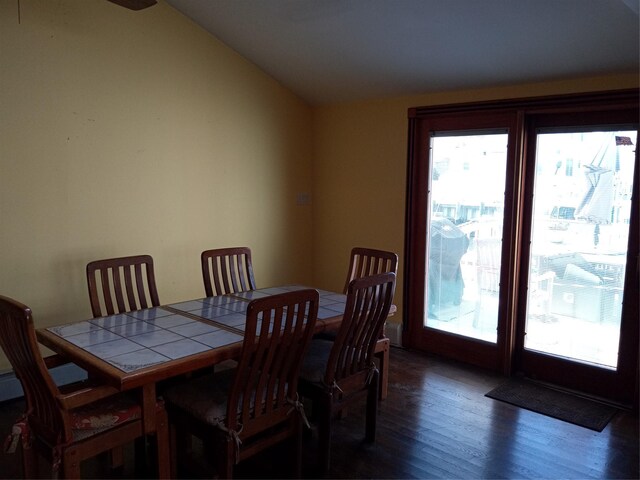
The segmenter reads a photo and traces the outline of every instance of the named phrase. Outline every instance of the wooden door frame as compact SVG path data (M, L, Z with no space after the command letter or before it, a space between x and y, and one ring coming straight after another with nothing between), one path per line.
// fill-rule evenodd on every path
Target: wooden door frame
M508 131L510 138L514 137L513 131L517 128L517 113L509 109L496 109L487 114L483 112L454 112L440 114L431 121L431 117L410 117L410 162L415 168L408 167L408 192L424 192L428 190L429 168L428 148L422 148L429 143L431 131L464 130L467 126L474 131L504 129ZM505 332L505 335L498 335L498 344L477 340L429 328L417 328L417 322L408 322L405 315L405 331L403 337L403 344L415 349L420 345L429 344L429 351L494 370L502 371L511 341L500 341L507 339L515 339L515 332ZM424 292L426 285L426 251L415 239L423 239L427 237L428 214L427 207L415 209L407 194L407 198L405 248L409 255L405 255L405 285L412 285L412 289L405 289L405 310L422 319L425 313L424 296L412 295L416 291ZM519 146L518 142L510 141L507 150L507 156L505 180L505 199L503 225L502 258L507 259L517 258L513 251L516 231L512 222L513 200L519 196L513 193L518 184L509 180L520 176L517 163L509 160L514 157ZM504 279L513 274L515 263L510 261L502 262L500 278ZM511 308L512 297L500 297L499 313ZM506 324L503 322L498 324L498 330L507 328ZM417 162L413 163L411 158L415 158ZM465 348L459 348L464 342ZM459 355L451 355L455 351Z

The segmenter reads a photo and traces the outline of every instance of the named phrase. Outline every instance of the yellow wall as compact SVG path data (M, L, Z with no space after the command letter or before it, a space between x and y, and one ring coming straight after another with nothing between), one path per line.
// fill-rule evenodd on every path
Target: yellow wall
M263 286L286 282L311 283L311 206L296 206L296 193L311 191L312 112L308 105L164 2L136 13L103 0L19 0L4 0L0 0L0 294L18 299L31 307L38 327L91 317L84 268L89 260L145 253L154 256L160 300L164 303L204 296L198 256L203 249L247 244L253 251L257 283ZM8 369L8 361L0 357L0 371Z
M401 320L407 125L407 108L415 106L610 89L638 87L637 74L459 92L446 92L312 108L162 1L152 8L135 13L103 0L0 0L0 294L16 298L32 307L38 327L90 317L84 269L89 260L148 252L154 257L161 301L167 303L203 295L198 255L203 249L243 244L252 247L258 285L299 282L336 290L342 289L350 248L356 245L390 249L401 255L397 300ZM312 192L313 206L296 206L296 194ZM0 356L0 372L9 366Z
M407 110L411 107L501 99L638 87L638 75L631 75L591 78L477 90L446 92L318 107L314 109L314 183L313 187L314 209L314 281L317 286L330 289L341 289L346 273L345 267L351 246L364 246L395 251L399 254L400 262L395 302L398 306L398 313L392 320L400 322L402 318L403 272L407 146Z

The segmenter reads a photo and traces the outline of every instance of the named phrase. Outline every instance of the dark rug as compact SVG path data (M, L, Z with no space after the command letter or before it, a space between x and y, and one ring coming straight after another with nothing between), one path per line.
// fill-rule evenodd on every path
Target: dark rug
M485 396L508 403L535 412L590 429L601 432L618 410L614 407L569 393L563 392L528 380L516 378L509 380L486 394Z

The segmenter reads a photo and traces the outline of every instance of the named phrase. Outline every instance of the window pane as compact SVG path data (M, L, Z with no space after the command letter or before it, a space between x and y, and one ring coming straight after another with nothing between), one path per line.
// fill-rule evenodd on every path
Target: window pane
M433 137L431 142L430 215L428 246L426 317L423 324L433 328L495 343L497 339L499 280L507 148L507 133L491 133L471 135L440 135Z
M628 241L636 136L636 131L594 132L573 133L542 133L537 135L537 145L531 250L527 302L525 348L613 368L617 367L623 290Z

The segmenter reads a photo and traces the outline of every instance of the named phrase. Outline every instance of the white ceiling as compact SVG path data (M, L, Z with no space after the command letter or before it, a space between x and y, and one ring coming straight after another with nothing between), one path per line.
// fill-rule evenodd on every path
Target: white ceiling
M165 0L312 105L458 89L476 88L614 73L639 73L639 0Z

